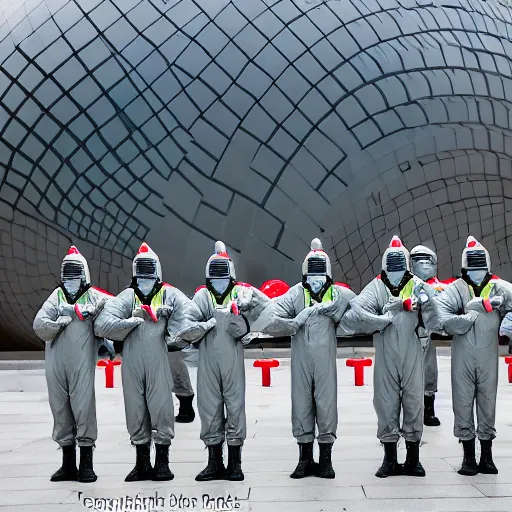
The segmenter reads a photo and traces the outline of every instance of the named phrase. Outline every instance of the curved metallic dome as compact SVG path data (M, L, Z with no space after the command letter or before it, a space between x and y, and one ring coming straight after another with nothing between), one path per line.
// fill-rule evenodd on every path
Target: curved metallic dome
M41 346L31 329L34 314L57 282L61 260L72 242L88 259L94 284L115 293L130 282L130 262L141 241L146 240L161 258L164 279L191 294L204 280L204 266L218 238L225 241L241 279L259 286L266 279L280 278L290 283L300 280L300 265L313 238L320 237L333 262L334 279L347 282L357 291L379 271L380 256L393 234L399 234L409 248L420 242L438 250L441 278L448 278L459 270L461 249L469 232L489 248L495 273L512 279L509 244L512 239L511 9L493 0L215 0L4 0L0 5L0 348Z

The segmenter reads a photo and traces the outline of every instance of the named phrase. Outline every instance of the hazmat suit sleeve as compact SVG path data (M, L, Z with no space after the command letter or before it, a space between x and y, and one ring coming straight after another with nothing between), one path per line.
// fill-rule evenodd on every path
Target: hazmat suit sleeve
M387 302L388 296L383 283L378 279L374 279L363 289L359 295L351 300L341 320L338 331L341 336L350 336L358 334L371 334L377 331L381 331L389 325L392 319L390 312L383 313L383 309Z
M252 324L257 321L262 313L270 303L270 299L262 292L255 287L237 286L236 297L237 304L240 310L246 318L252 329Z
M347 309L349 302L356 297L356 294L350 290L346 288L335 285L333 285L333 299L330 303L318 305L318 313L327 316L331 317L335 324L339 323L344 314Z
M195 344L200 342L209 331L215 327L217 321L213 317L213 308L209 305L207 289L203 288L196 292L187 309L185 325L180 326L175 334L176 338L180 339L189 343Z
M228 310L229 320L227 326L227 333L233 338L237 341L241 341L244 336L249 333L250 329L249 323L247 319L243 313L237 315Z
M263 293L259 290L253 287L243 286L237 286L235 297L239 310L243 316L247 321L249 330L241 340L243 345L249 345L251 341L258 338L262 331L262 327L265 323L264 319L260 318L270 303L270 299Z
M467 286L462 280L458 280L444 290L434 299L438 317L438 326L449 335L462 335L467 333L472 327L478 315L478 311L472 310L465 313L466 304L464 302L461 287Z
M501 279L497 281L494 287L491 299L497 296L502 297L502 303L498 309L502 318L508 313L512 311L512 284L509 282Z
M312 311L314 307L304 308L297 316L297 312L296 304L300 294L304 293L301 285L295 285L282 296L272 299L261 315L264 319L262 333L277 337L286 336L292 336L296 334Z
M143 318L132 316L134 297L134 289L128 288L115 297L109 299L96 319L94 325L94 330L96 336L119 342L123 341L130 332L139 325L144 322Z
M166 341L170 349L175 349L180 350L188 345L201 339L215 324L215 320L205 322L201 311L196 303L179 290L171 288L166 295L166 306L169 312L169 318L166 331Z
M56 288L42 306L36 315L33 324L33 328L37 336L46 342L50 342L57 338L57 337L72 320L71 316L60 316L58 308L58 290Z

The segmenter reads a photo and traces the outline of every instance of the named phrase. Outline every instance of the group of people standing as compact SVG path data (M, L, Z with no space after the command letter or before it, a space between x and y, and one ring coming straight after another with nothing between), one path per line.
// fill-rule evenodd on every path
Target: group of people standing
M299 448L299 462L290 477L335 478L331 457L338 424L336 355L337 335L374 334L375 359L374 380L374 405L378 419L377 435L384 447L384 461L375 476L382 477L397 475L426 476L418 455L424 425L440 425L434 411L434 397L437 390L437 365L432 333L452 335L452 386L455 435L463 442L464 456L460 474L498 473L492 459L498 371L498 333L502 317L512 309L512 285L492 275L488 250L470 236L462 255L461 278L448 285L437 279L437 256L431 249L419 245L409 253L396 235L383 255L381 273L358 294L333 282L330 260L319 239L314 239L302 266L302 280L283 295L271 299L255 287L237 282L234 265L223 243L218 241L205 269L206 284L198 289L192 299L163 281L159 258L145 242L134 259L131 285L115 297L92 286L87 262L73 245L61 264L61 282L34 317L34 332L46 342L46 373L50 405L54 420L53 438L62 448L64 462L51 481L77 480L81 482L96 482L92 454L97 437L94 379L99 340L109 345L111 354L122 354L122 377L127 428L136 451L136 464L125 481L172 480L174 476L169 467L169 448L174 437L174 421L194 421L193 391L181 350L193 344L200 350L197 378L197 402L201 425L200 437L208 449L208 464L195 478L199 481L224 479L243 481L241 450L246 437L244 345L250 343L252 330L275 336L291 336L292 431ZM397 442L403 436L408 450L404 465L397 462ZM180 399L180 412L175 419L172 392ZM475 437L482 443L479 465L475 459ZM320 446L318 463L313 459L314 438ZM226 442L228 451L227 468L224 464L223 447ZM473 411L475 402L479 429L475 430ZM151 461L151 442L155 445L154 465ZM77 469L76 444L80 449L80 463Z

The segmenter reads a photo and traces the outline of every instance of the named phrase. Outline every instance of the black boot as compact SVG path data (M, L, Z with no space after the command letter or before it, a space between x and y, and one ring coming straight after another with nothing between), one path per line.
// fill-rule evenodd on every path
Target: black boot
M462 465L458 472L460 475L469 476L474 476L478 473L478 469L475 457L475 439L470 439L472 440L462 441L463 447L464 452Z
M481 453L480 462L478 466L478 472L482 474L498 474L498 470L494 464L492 457L492 440L480 440L481 449Z
M409 476L423 477L426 475L424 469L421 464L419 460L419 452L420 442L412 442L406 441L407 454L405 462L403 466L403 474Z
M316 476L320 478L333 479L335 478L335 472L332 465L331 456L332 449L333 443L319 443L319 463L317 467Z
M300 479L309 476L313 476L315 469L315 464L313 458L313 442L308 443L298 443L299 447L299 452L300 456L298 464L294 472L290 476L291 478L296 479Z
M226 479L232 481L244 481L244 474L242 470L241 463L241 450L242 446L236 446L228 445L228 462L226 472Z
M52 475L51 480L52 482L69 481L77 481L78 477L78 471L76 465L76 449L75 444L71 445L62 447L62 457L63 459L61 468L59 469Z
M375 477L384 478L391 476L401 475L403 470L402 465L399 464L397 460L397 442L387 442L382 444L384 445L384 458L383 462L381 466L376 473Z
M434 405L435 397L434 395L430 396L424 395L424 426L440 426L440 421L435 415Z
M80 447L80 458L78 474L78 481L84 483L91 483L97 481L97 476L93 469L93 449L92 445L87 447Z
M222 480L226 478L226 470L223 461L223 443L218 443L220 444L208 446L208 463L205 469L198 474L195 479L197 481L201 481Z
M190 396L180 396L176 395L180 403L179 412L177 416L175 417L175 421L179 423L189 423L194 421L195 417L195 412L193 408L193 401L194 395Z
M136 464L132 471L129 473L125 479L126 482L152 480L153 474L153 469L151 465L150 454L150 443L143 445L136 445Z
M173 479L174 475L169 468L169 445L155 444L156 450L154 472L153 481L169 481Z

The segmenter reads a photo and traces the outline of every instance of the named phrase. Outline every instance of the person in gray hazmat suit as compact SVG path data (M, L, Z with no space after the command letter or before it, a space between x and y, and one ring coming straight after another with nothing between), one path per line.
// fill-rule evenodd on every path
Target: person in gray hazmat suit
M283 295L273 300L269 306L270 316L266 311L262 314L266 322L263 332L275 336L292 336L291 349L292 428L299 447L299 462L290 477L296 479L314 475L323 478L336 478L331 459L332 447L336 437L338 420L337 407L337 368L336 361L337 345L336 328L343 315L350 300L356 295L349 289L333 284L330 259L323 249L320 240L316 238L311 243L311 249L302 263L302 282L295 285ZM318 429L319 463L315 464L313 456L313 447L315 436L315 425Z
M133 276L131 286L109 301L97 319L95 325L96 334L121 343L123 349L115 348L119 353L122 349L123 363L121 367L126 420L131 442L136 448L136 465L124 480L128 482L144 480L172 480L174 476L169 467L169 448L174 437L174 413L172 393L174 384L168 358L168 348L180 350L187 345L187 338L181 335L181 329L190 330L197 315L197 307L184 293L162 282L162 273L159 258L146 243L142 243L133 263ZM150 453L152 430L156 451L154 469L151 464Z
M95 391L95 373L97 358L98 342L94 334L93 321L109 297L107 293L92 287L87 261L73 245L61 264L61 285L54 290L36 315L33 324L34 331L45 343L45 370L50 406L54 421L53 438L62 448L63 459L61 468L55 472L51 478L53 482L68 481L93 482L98 480L93 468L93 448L97 439L97 429ZM78 471L76 465L76 443L80 449L80 461Z
M384 447L384 461L375 476L382 478L402 474L411 476L424 477L425 472L419 459L419 450L423 429L424 388L423 363L423 350L418 334L421 318L422 302L430 300L436 294L431 287L411 273L409 253L398 236L394 236L383 256L381 274L371 281L350 304L350 309L344 316L341 323L341 331L345 334L370 333L379 331L374 337L375 358L374 379L374 406L378 419L377 435ZM399 465L397 459L397 444L401 433L406 440L407 453L405 464ZM402 411L403 423L400 428L400 415Z
M199 360L197 374L197 390L198 410L201 421L201 430L200 437L208 449L208 464L196 477L196 481L205 481L223 479L234 481L243 481L244 477L241 465L241 451L246 435L245 395L244 338L250 331L250 324L255 321L270 301L268 297L258 290L248 285L237 284L234 265L228 254L224 243L218 240L215 245L215 252L209 259L206 265L206 285L198 289L193 299L200 311L199 322L215 322L215 327L203 336L197 338L199 353ZM228 448L228 463L225 469L223 461L223 446L225 440Z
M495 422L496 401L498 378L498 337L501 320L512 308L512 285L492 274L489 252L474 237L469 236L462 254L461 278L456 280L437 296L433 303L437 312L435 317L429 316L431 329L442 329L448 334L453 335L451 377L454 420L454 434L463 445L464 454L462 465L458 472L462 475L472 476L478 473L487 474L499 473L492 459L492 440L496 437ZM478 434L482 453L478 466L475 455L475 439ZM479 427L475 431L474 418L474 402Z
M424 425L429 426L440 426L440 420L436 417L434 405L435 399L435 394L438 390L438 371L436 349L431 337L424 328L420 328L419 333L424 352ZM432 287L436 292L440 293L446 287L437 279L437 256L434 251L422 245L418 245L413 248L410 253L412 268L413 273Z

